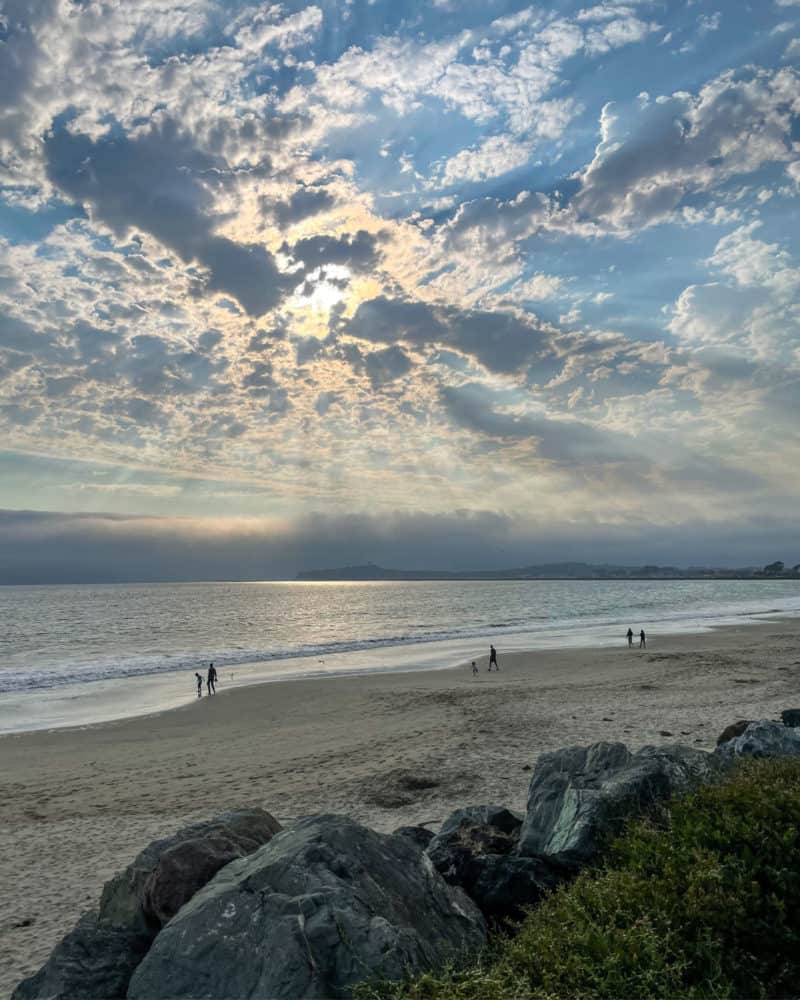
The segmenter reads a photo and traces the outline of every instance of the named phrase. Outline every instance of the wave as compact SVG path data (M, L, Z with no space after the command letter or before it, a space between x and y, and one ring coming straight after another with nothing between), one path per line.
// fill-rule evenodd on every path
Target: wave
M59 664L18 669L0 669L0 694L42 690L92 682L203 670L210 661L220 669L308 658L318 658L403 646L472 639L488 642L498 636L529 635L536 646L549 639L556 646L584 645L589 641L608 641L608 633L623 632L631 620L641 619L643 611L648 610L643 603L623 614L550 619L532 614L527 620L515 619L447 630L436 629L430 624L415 623L409 632L387 636L370 637L347 641L302 644L293 648L266 648L230 646L224 649L198 649L89 660L83 658L67 659ZM755 620L768 615L800 615L800 600L787 600L782 607L762 607L733 605L670 611L661 608L657 617L646 623L649 631L674 631L679 627L687 631L701 630L712 625L743 619Z

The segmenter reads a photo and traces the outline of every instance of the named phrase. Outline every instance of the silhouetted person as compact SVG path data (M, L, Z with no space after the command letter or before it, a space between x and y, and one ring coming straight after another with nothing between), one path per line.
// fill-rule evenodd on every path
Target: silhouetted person
M628 646L632 648L633 635L634 635L632 630L629 626L627 633Z
M640 641L639 648L646 648L646 638L644 630L641 630L639 635Z
M476 661L472 661L472 671L473 675L477 675L478 673L478 669Z
M202 696L202 689L203 679L199 672L195 672L195 676L197 679L197 696L200 697Z
M495 670L499 671L499 668L497 660L497 653L495 647L492 645L490 645L490 655L488 671L491 672L492 668L492 665L494 665Z
M215 685L217 677L217 673L212 661L209 666L207 674L207 689L209 694L215 694Z

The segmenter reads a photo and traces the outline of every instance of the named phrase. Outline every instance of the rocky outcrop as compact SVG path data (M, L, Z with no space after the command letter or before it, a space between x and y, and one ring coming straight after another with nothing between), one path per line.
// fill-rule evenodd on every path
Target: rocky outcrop
M781 719L784 725L793 728L800 727L800 709L786 709L781 714Z
M444 962L448 957L478 948L485 942L486 926L480 912L463 892L446 884L423 853L406 838L375 833L344 816L320 816L303 819L251 856L228 865L185 906L161 932L131 980L128 996L134 1000L167 997L285 998L346 996L351 985L374 976L397 979Z
M269 841L280 828L279 822L261 808L227 812L209 821L193 824L168 837L149 844L125 870L107 883L103 890L99 910L84 914L76 926L56 947L40 971L19 985L13 1000L70 1000L110 1000L125 997L129 979L163 924L225 865L252 852Z
M738 757L800 756L800 729L772 721L763 720L751 722L740 735L718 746L715 752L722 760L729 761Z
M649 806L712 776L719 770L720 762L713 755L681 745L648 746L633 754L623 744L600 742L587 747L573 747L541 755L535 768L529 788L527 811L521 831L518 852L521 856L544 857L572 867L579 867L594 859L604 838L617 832L628 818L641 812Z
M523 817L501 806L488 805L464 808L456 811L444 822L440 831L428 846L428 854L437 869L448 882L462 887L480 907L485 916L494 920L520 917L524 908L538 902L544 893L555 887L564 877L563 869L542 859L517 856L516 851Z

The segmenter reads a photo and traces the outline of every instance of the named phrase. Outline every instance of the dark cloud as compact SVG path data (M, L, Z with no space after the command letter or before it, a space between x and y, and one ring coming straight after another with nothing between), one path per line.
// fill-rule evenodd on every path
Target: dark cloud
M300 185L293 193L288 201L276 203L272 205L262 201L262 208L272 216L281 228L286 228L304 219L320 213L333 206L335 199L324 187Z
M395 345L384 349L366 354L364 358L365 370L374 388L378 388L405 375L411 370L412 362L406 353L399 347Z
M340 323L339 329L347 335L368 341L393 344L399 341L414 345L448 347L474 358L493 371L501 373L515 372L552 353L550 334L541 328L534 317L521 318L509 313L461 309L435 306L407 300L378 297L361 304L351 319Z
M496 411L494 393L480 385L473 383L458 387L443 387L440 392L440 398L450 419L459 426L480 434L501 439L529 439L536 444L536 453L541 457L557 462L589 465L595 462L613 463L635 461L640 457L641 449L630 436L603 430L578 421L557 420L544 417L520 416Z
M271 390L275 385L272 362L260 362L252 366L249 372L242 380L241 386L259 391Z
M311 336L298 339L295 344L297 365L301 366L314 359L319 356L325 348L327 342L317 337Z
M0 10L0 108L6 109L0 117L0 136L16 138L26 125L26 109L22 99L29 86L41 54L36 26L52 17L57 5L55 0L5 0Z
M91 209L93 216L106 224L121 238L134 228L150 233L188 263L197 261L210 272L202 284L203 291L228 293L251 315L261 315L276 306L293 282L279 272L272 256L262 245L237 243L213 232L212 196L207 186L224 165L217 158L198 150L174 123L168 121L135 138L108 136L95 142L87 136L72 134L64 128L57 128L45 139L45 154L49 179L70 198Z
M317 397L315 404L315 409L319 416L324 416L330 410L332 406L338 404L340 400L338 393L330 391L322 391Z
M347 234L337 237L323 235L306 238L295 243L291 248L286 244L282 247L302 263L306 271L312 271L319 267L332 264L346 266L357 273L364 273L373 270L380 258L378 247L378 237L364 230L360 230L354 234Z
M637 565L656 563L675 565L762 565L779 557L791 564L800 558L793 544L797 537L797 521L774 520L761 516L722 525L698 520L665 527L642 519L628 525L599 523L589 518L570 526L512 518L493 511L463 510L441 515L392 513L377 517L361 513L344 516L309 515L280 526L246 520L221 527L216 520L170 519L103 514L70 514L24 511L0 511L0 584L142 580L252 580L293 577L300 570L374 561L385 566L412 569L484 569L571 560Z

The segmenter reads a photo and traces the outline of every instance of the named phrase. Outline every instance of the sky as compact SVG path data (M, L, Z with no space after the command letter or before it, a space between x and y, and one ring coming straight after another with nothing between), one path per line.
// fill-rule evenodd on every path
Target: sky
M373 561L404 568L468 569L572 559L594 562L742 565L800 561L800 226L800 0L606 0L594 5L566 0L532 5L514 0L332 0L253 4L222 0L0 0L0 581L289 577L300 569Z

